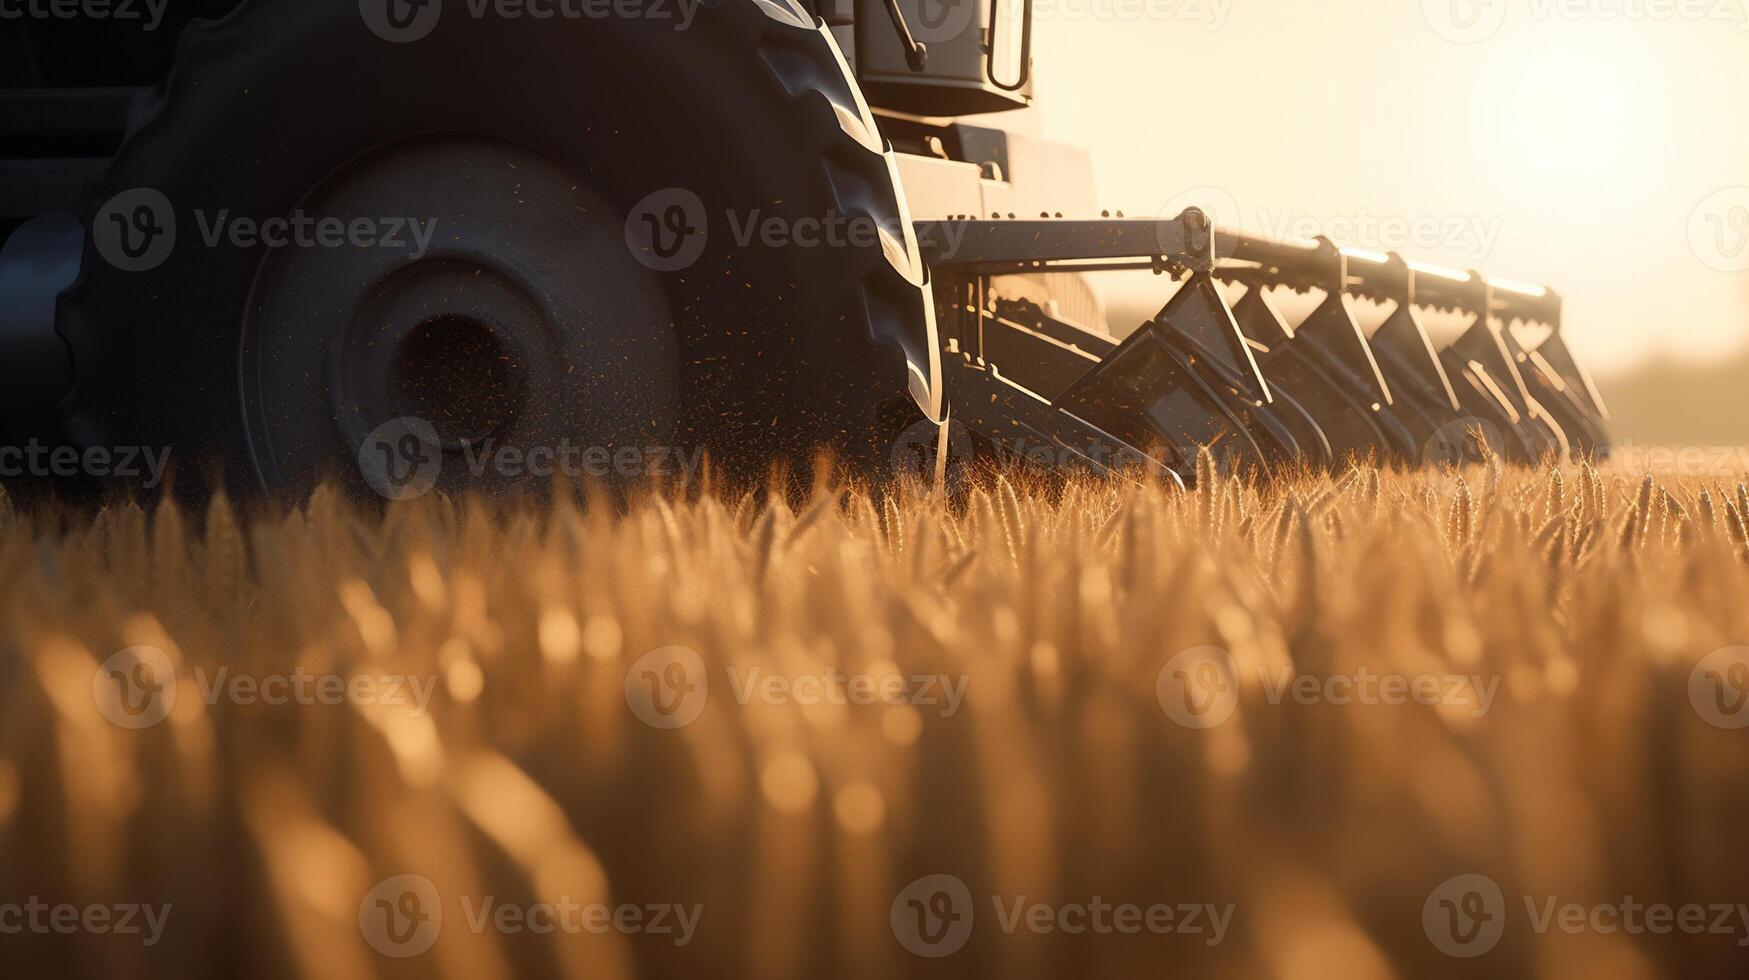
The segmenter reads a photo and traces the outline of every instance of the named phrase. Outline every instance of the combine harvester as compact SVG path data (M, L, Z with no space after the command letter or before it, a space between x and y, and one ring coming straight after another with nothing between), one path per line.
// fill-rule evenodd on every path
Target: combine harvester
M527 476L476 463L484 447L701 447L749 472L825 444L878 469L926 416L939 463L964 425L980 444L1103 470L1133 460L1189 482L1200 445L1232 469L1339 466L1352 456L1415 465L1476 437L1517 461L1605 451L1604 404L1563 340L1556 293L1321 242L1290 244L1215 226L1201 210L1153 218L1095 217L1090 163L1081 151L964 120L1028 106L1033 98L1031 0L709 0L165 0L152 19L9 20L0 32L0 407L12 445L172 449L184 468L217 460L234 491L298 493L335 474L362 490L375 455L439 453L443 486L495 489ZM1179 284L1155 317L1119 340L1084 274L1102 269L1166 274ZM1282 288L1322 296L1309 316L1291 324L1272 299ZM1437 309L1468 318L1467 330L1436 346L1423 319ZM1355 317L1361 299L1390 312L1370 333Z

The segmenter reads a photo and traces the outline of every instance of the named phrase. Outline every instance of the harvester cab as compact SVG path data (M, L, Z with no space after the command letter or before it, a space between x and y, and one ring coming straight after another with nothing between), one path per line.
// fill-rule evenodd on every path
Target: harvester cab
M165 0L150 29L111 17L0 24L0 406L7 443L95 450L169 450L180 473L219 472L235 491L301 494L324 478L396 498L435 488L496 490L528 485L531 460L656 460L649 447L702 447L724 468L758 475L774 456L804 459L824 443L850 460L886 471L926 433L938 467L967 443L1055 466L1110 471L1133 466L1189 481L1202 446L1232 470L1339 466L1355 456L1408 464L1490 454L1524 461L1605 449L1604 404L1564 338L1555 292L1324 241L1280 241L1215 224L1202 210L1135 218L1100 211L1087 152L1040 138L1025 121L1035 88L1032 0L311 0ZM1144 323L1114 322L1088 274L1099 270L1159 277L1158 312ZM643 466L584 466L572 475L643 477ZM1452 337L1429 334L1432 310L1465 319Z
M836 29L845 52L853 54L859 80L871 103L878 108L930 117L957 116L1025 108L1032 102L1032 0L826 0L825 20ZM841 14L832 9L833 3L846 7Z

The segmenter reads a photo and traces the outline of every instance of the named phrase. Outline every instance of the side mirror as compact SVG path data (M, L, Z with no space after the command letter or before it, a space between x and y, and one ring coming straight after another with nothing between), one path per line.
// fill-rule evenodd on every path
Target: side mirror
M988 75L990 82L1004 91L1015 92L1027 87L1031 73L1033 14L1033 0L990 0Z

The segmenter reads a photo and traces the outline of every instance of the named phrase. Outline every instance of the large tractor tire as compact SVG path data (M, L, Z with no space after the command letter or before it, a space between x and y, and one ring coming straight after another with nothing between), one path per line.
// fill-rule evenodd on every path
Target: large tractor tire
M756 474L775 454L800 458L827 444L854 458L884 459L883 430L894 418L941 411L932 305L891 158L830 34L787 0L720 0L706 7L648 0L599 19L508 17L453 0L251 0L227 17L185 30L171 76L87 197L82 216L89 233L81 278L61 299L57 327L72 351L74 384L66 405L66 431L82 445L171 447L180 480L202 484L218 469L232 488L299 494L325 477L388 494L427 486L500 488L566 465L619 477L678 467L706 447L720 466Z

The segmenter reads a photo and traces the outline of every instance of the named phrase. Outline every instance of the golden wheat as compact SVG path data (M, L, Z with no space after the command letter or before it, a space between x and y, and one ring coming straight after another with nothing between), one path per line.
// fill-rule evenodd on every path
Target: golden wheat
M7 971L120 976L914 976L1430 977L1471 972L1537 977L1741 975L1748 937L1531 929L1521 896L1580 902L1749 902L1749 742L1697 703L1703 657L1749 640L1749 493L1742 486L1578 468L1408 475L1361 466L1344 477L1263 487L1220 478L1205 458L1195 493L1112 480L1041 484L1012 473L974 482L961 502L912 486L885 493L817 487L807 501L699 489L620 500L560 493L539 507L435 496L371 511L324 489L293 513L241 515L220 498L203 515L120 503L94 515L0 505L0 901L172 904L158 944L119 935L0 935ZM620 930L572 935L470 928L460 899L698 905L703 913L692 941ZM995 906L1023 895L1027 902L1202 903L1234 909L1226 936L1005 931ZM1443 881L1485 874L1509 897L1504 937L1474 962L1442 952L1422 915ZM924 875L954 875L976 899L975 927L963 948L937 960L915 956L894 920L895 896ZM411 873L429 881L444 904L441 934L417 957L383 956L361 924L361 905L379 881ZM212 684L225 676L431 680L428 705L352 689L339 701L279 704ZM1371 676L1478 678L1465 695L1430 703L1336 703L1320 680ZM1227 717L1185 723L1168 689L1176 657L1208 648L1232 688ZM748 697L734 677L891 679L907 698ZM105 691L124 696L141 647L167 657L162 722L123 728ZM698 664L696 718L672 728L638 710L641 688ZM1321 697L1281 698L1274 677L1306 678ZM916 678L944 678L925 699Z

